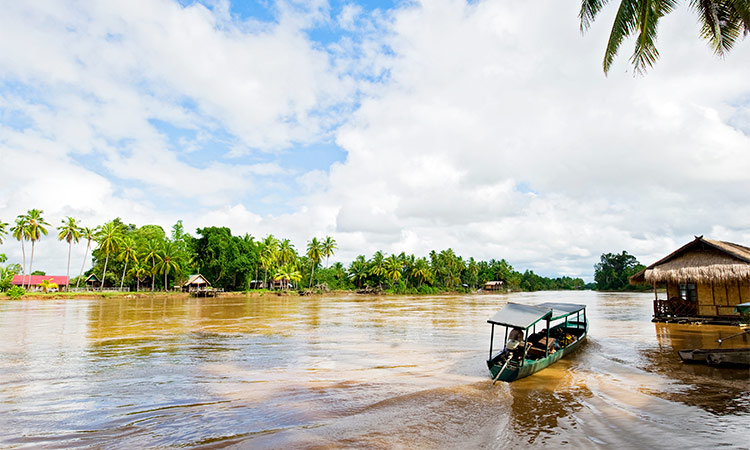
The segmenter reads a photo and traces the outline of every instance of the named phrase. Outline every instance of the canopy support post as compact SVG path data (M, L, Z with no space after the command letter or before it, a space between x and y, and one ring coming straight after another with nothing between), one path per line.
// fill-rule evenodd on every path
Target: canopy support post
M487 359L492 359L493 342L494 336L494 331L495 325L493 322L492 326L490 343L489 352L489 358Z

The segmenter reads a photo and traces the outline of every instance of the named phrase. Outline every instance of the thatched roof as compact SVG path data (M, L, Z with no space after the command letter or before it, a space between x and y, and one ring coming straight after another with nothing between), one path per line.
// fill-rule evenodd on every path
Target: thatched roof
M205 277L200 274L192 274L188 279L183 285L184 286L197 285L206 285L210 286L211 285Z
M710 240L699 236L691 242L632 276L630 280L631 284L669 282L707 282L716 281L723 282L742 279L750 280L750 248L737 244L721 241Z

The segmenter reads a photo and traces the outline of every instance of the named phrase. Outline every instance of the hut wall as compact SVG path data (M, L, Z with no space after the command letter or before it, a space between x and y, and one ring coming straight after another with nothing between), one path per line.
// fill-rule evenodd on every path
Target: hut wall
M701 283L697 285L697 293L698 301L699 305L713 305L714 303L712 286L711 283Z
M717 307L714 305L700 305L699 303L698 308L698 314L702 316L713 316L717 315Z
M727 283L727 306L733 306L739 303L740 294L739 289L739 284L735 281Z
M719 315L729 316L734 315L738 315L738 314L734 312L734 307L732 306L726 307L728 306L719 306L718 308L717 306L718 314Z
M674 297L680 297L680 293L679 286L677 283L669 282L667 284L667 298L670 299Z
M744 281L740 282L739 295L740 293L740 303L750 302L750 280L746 281Z
M728 286L724 283L714 283L713 290L714 288L714 294L715 304L718 306L728 306Z

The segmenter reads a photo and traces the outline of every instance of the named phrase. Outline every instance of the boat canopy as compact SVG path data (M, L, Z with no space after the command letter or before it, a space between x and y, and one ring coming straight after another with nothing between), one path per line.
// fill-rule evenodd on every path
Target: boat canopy
M586 308L586 305L566 303L546 302L535 306L546 308L552 308L552 315L551 320L554 320L565 317L569 315L574 314Z
M493 315L488 321L488 323L526 329L530 327L540 320L549 319L553 313L551 307L545 307L529 305L524 305L516 303L508 303L500 310Z
M750 312L750 302L745 302L747 303L742 303L737 305L734 307L734 311L739 313L741 314Z

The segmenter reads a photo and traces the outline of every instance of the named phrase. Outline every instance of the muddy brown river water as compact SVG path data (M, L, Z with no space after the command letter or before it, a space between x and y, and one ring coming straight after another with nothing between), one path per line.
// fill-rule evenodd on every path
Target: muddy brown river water
M731 369L681 364L676 349L715 346L715 341L739 331L737 327L651 324L651 294L613 294L589 292L543 292L505 295L280 297L273 295L258 298L0 301L0 448L167 448L606 448L668 448L691 449L750 447L750 370ZM576 354L524 380L492 386L486 366L490 328L485 320L508 301L532 304L547 301L586 303L591 326L588 340ZM750 345L745 337L723 343L723 347Z

